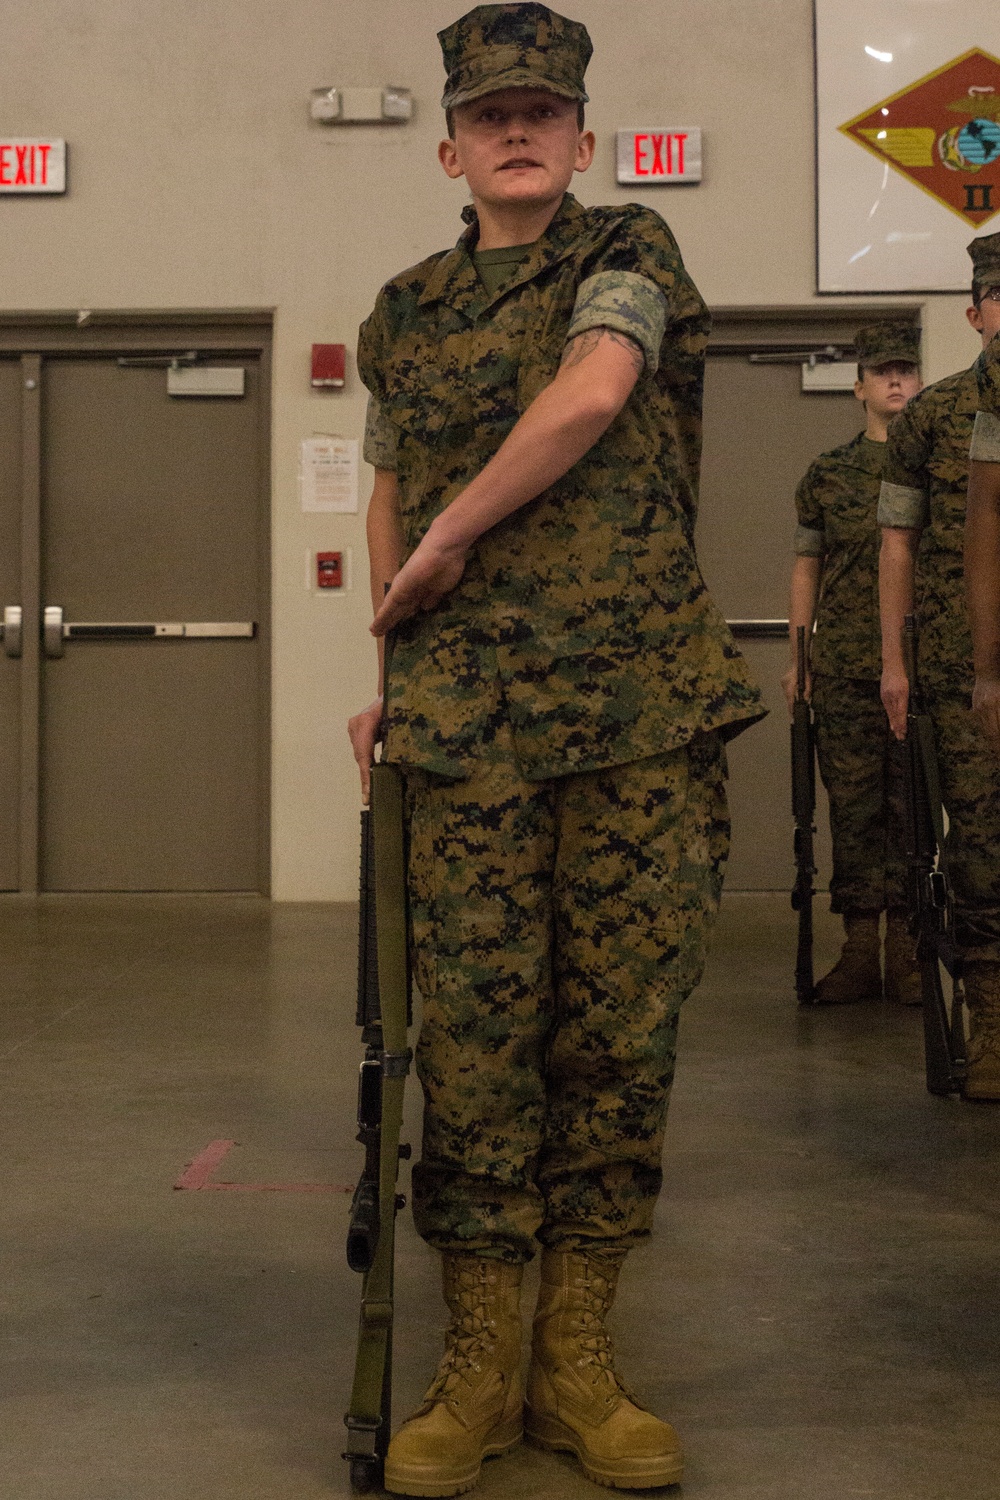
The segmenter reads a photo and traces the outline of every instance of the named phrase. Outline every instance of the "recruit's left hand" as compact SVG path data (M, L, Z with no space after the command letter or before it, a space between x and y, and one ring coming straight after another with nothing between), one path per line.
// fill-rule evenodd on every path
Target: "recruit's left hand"
M905 740L907 732L907 717L909 705L909 683L904 671L884 667L881 678L880 696L888 718L891 731L896 739L900 741Z
M444 543L436 537L432 526L405 564L396 575L386 596L372 623L371 633L381 637L399 623L417 613L431 611L458 584L464 572L467 556L466 547Z

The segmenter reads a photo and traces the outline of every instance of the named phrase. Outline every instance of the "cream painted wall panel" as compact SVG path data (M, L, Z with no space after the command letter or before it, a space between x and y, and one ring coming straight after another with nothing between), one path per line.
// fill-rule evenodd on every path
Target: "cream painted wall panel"
M309 344L343 340L350 348L379 286L388 276L457 238L464 189L445 180L436 162L442 77L435 32L462 12L461 0L194 0L36 0L7 10L1 74L4 129L21 134L63 134L70 142L70 193L65 200L5 201L0 214L0 306L7 309L275 307L274 442L274 891L280 899L351 899L357 878L356 777L344 731L346 717L371 697L375 658L365 577L364 517L302 515L296 489L299 441L315 431L360 436L366 401L351 360L343 393L314 393L308 386ZM706 299L720 305L814 301L812 0L567 0L562 8L587 23L595 41L589 120L600 142L597 163L577 189L585 202L642 200L666 214ZM669 117L704 126L707 170L701 187L641 191L614 185L615 128ZM370 85L392 82L412 87L418 104L412 126L325 129L308 121L308 90L321 84ZM927 303L928 373L933 379L969 362L977 346L962 320L962 298L941 298ZM336 601L307 593L303 577L305 550L354 548L354 592Z

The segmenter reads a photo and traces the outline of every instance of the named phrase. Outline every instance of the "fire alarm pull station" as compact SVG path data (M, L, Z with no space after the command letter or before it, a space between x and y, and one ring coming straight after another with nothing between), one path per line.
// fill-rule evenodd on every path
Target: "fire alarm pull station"
M312 344L311 386L315 388L342 388L345 384L345 346L341 344Z
M316 554L316 586L320 589L341 589L343 585L343 553L338 552L320 552Z

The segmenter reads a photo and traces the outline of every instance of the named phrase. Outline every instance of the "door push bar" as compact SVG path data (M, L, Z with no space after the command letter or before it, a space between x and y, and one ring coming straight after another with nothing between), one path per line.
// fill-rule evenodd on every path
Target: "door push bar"
M788 639L789 621L785 619L741 619L726 621L735 639Z
M8 658L17 659L22 656L23 644L23 613L21 605L9 605L4 608L2 625L0 625L0 635L4 643L4 653Z
M64 622L62 606L47 606L44 611L43 630L43 647L46 658L55 659L64 656L64 641L69 640L96 639L104 640L179 639L217 639L254 638L256 631L256 622Z

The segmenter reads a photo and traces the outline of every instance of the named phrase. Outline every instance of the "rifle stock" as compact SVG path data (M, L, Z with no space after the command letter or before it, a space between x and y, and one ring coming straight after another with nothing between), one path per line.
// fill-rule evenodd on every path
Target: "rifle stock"
M796 661L797 681L791 728L792 808L794 824L794 853L796 872L791 899L792 908L798 913L798 934L795 973L796 994L800 1004L814 1003L813 942L812 904L815 893L813 882L815 871L814 837L815 785L815 745L812 713L806 694L807 661L806 632L804 627L796 627Z
M933 724L922 700L916 664L915 617L907 614L904 624L904 659L909 688L905 758L907 860L911 929L917 941L917 954L922 984L926 1082L929 1093L944 1096L961 1091L965 1066L965 1040L960 956L955 947L952 896L948 874ZM952 982L952 1001L949 1013L941 978L942 966Z

